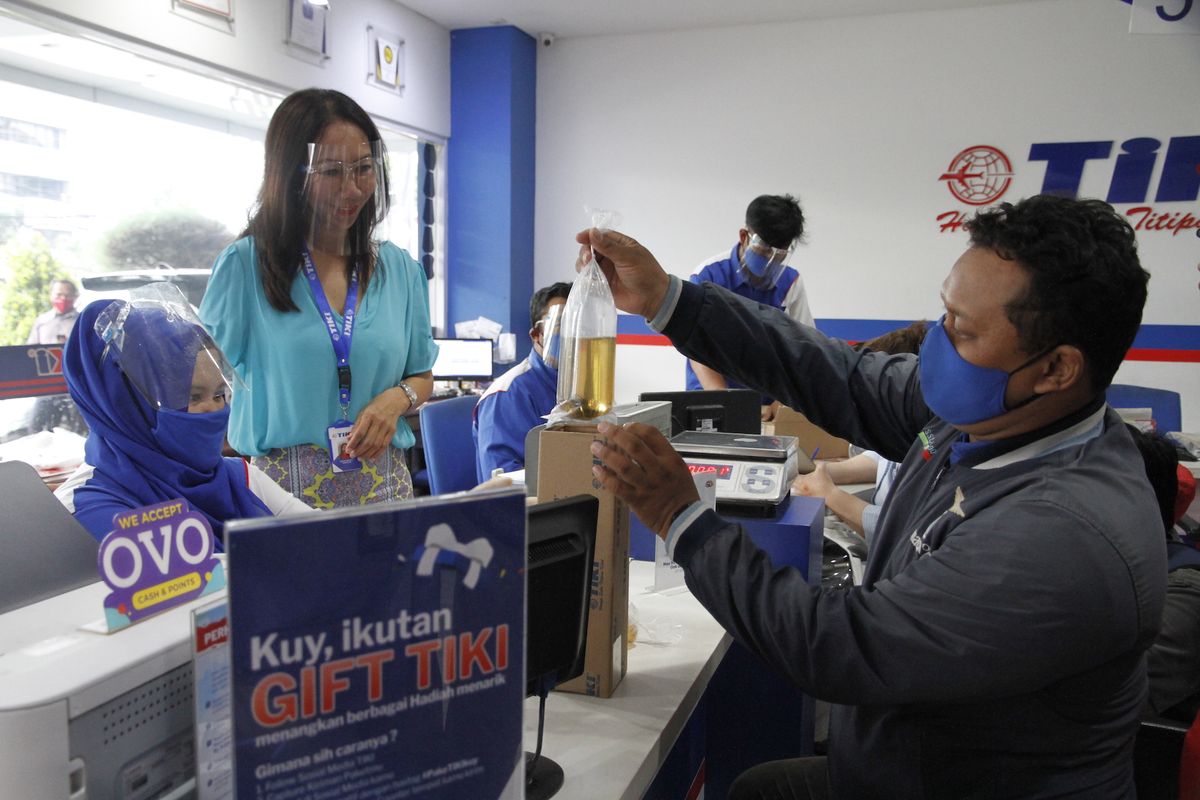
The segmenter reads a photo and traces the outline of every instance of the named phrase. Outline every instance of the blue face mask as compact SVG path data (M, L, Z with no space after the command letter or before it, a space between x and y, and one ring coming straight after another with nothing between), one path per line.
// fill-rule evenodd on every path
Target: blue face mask
M202 413L190 413L185 410L161 409L156 414L156 425L152 433L163 453L172 459L193 469L203 472L214 470L221 462L221 451L230 413L229 405L219 411Z
M1009 378L1032 364L1051 351L1047 349L1011 371L974 365L962 358L948 338L943 325L944 317L931 326L921 346L919 357L919 365L923 396L927 406L939 417L954 425L967 425L996 417L1025 405L1042 395L1035 394L1011 408L1005 406L1005 395Z
M765 276L772 263L771 258L747 248L743 255L743 265L750 273L761 278Z
M749 243L742 247L740 266L744 270L747 280L755 287L761 289L774 289L786 267L786 260L791 251L790 248L777 248L769 245L756 234L752 234Z

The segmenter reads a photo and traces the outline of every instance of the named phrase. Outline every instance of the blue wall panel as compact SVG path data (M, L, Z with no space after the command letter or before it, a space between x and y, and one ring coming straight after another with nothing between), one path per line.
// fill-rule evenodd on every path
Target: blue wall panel
M505 331L517 332L518 358L528 353L528 302L533 290L533 244L536 60L536 41L513 26L457 30L451 33L451 135L447 151L448 218L447 223L447 317L452 335L454 322L484 316L502 323Z

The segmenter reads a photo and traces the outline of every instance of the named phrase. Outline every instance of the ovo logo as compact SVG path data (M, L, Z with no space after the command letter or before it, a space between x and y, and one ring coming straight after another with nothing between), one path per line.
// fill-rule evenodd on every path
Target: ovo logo
M1002 197L1011 184L1013 173L1011 163L1005 153L995 147L984 145L976 145L964 149L953 158L946 172L940 176L939 180L945 181L950 192L955 198L966 204L976 206L988 205Z

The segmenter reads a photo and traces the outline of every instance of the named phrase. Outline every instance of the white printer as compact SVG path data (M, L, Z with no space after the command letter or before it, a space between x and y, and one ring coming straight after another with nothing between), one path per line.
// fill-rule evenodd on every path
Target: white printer
M107 635L81 627L102 619L106 584L96 583L0 615L0 767L0 797L27 800L108 800L193 797L195 766L191 610L224 596L223 590Z
M194 796L194 726L191 610L223 597L224 589L108 635L84 628L103 619L107 585L99 581L96 542L49 491L30 465L5 461L0 464L0 798L7 800L143 800Z

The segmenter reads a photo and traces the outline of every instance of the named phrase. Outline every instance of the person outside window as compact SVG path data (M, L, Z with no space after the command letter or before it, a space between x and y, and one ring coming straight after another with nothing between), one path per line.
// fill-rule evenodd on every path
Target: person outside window
M33 323L26 344L60 344L65 343L80 312L74 307L79 294L73 281L62 279L57 279L51 282L50 291L50 300L52 308L38 316Z
M52 281L50 287L50 300L52 308L38 316L31 327L26 344L64 345L80 313L75 307L79 292L72 281L61 278ZM59 427L84 435L88 432L87 426L69 397L62 395L37 397L34 404L33 427L35 431L52 430Z

